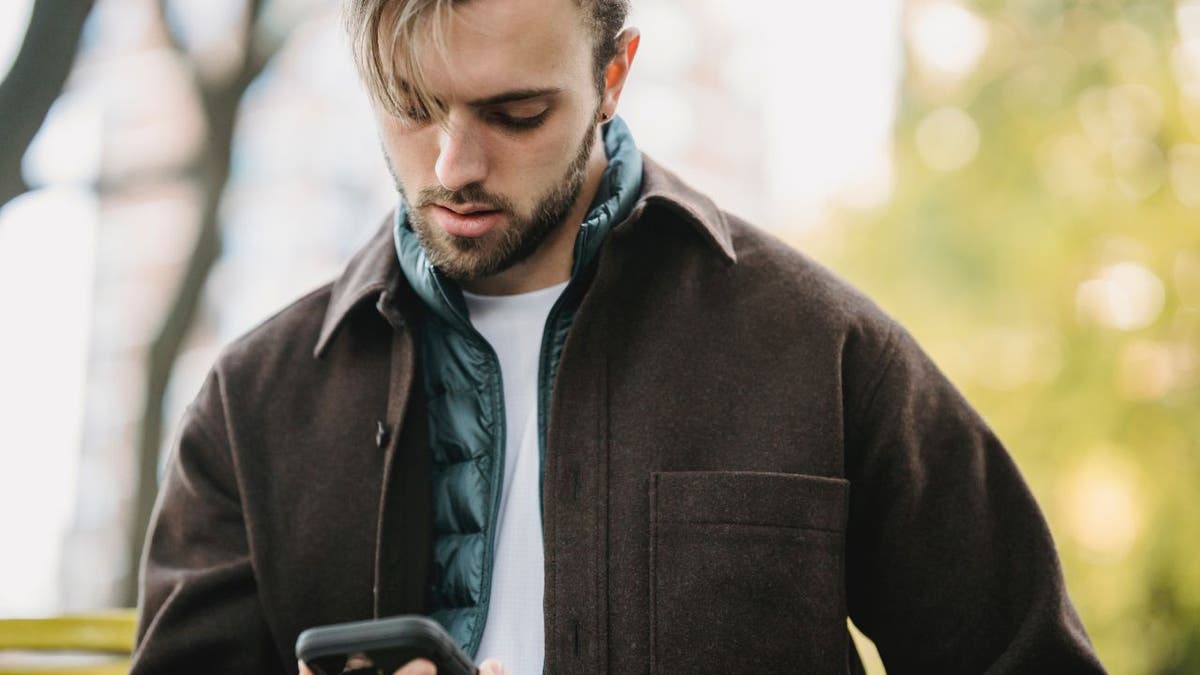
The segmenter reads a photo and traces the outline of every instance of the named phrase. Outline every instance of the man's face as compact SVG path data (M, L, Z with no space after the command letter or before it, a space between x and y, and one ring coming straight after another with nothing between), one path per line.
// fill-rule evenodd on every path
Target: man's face
M381 137L398 188L410 206L409 221L434 265L449 277L460 280L479 279L501 271L527 258L564 219L578 198L597 137L595 124L599 101L594 78L591 35L574 0L475 0L458 5L446 33L446 52L440 57L430 41L421 64L433 94L446 105L449 114L443 124L396 116L377 108Z

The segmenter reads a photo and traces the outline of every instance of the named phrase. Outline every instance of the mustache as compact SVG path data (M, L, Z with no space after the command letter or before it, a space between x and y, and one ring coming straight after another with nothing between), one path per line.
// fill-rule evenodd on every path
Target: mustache
M471 184L457 190L450 190L440 186L426 187L419 192L416 207L421 208L439 204L479 204L484 205L492 209L509 213L513 213L513 205L509 200L501 196L490 193L477 184Z

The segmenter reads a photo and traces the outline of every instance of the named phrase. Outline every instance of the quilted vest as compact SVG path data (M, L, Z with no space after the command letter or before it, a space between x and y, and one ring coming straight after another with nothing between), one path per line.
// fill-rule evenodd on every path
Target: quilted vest
M474 659L488 615L497 516L503 482L505 442L505 413L500 368L496 353L470 323L460 288L433 267L407 222L406 204L401 203L394 226L394 238L401 269L426 308L416 329L429 419L430 445L433 454L432 485L434 524L433 560L429 601L430 613ZM587 287L589 270L610 228L630 214L641 188L642 159L624 122L616 117L604 127L604 146L609 161L593 202L576 236L571 280L549 313L542 337L538 378L538 436L542 468L545 463L545 444L552 387L561 352L577 308Z

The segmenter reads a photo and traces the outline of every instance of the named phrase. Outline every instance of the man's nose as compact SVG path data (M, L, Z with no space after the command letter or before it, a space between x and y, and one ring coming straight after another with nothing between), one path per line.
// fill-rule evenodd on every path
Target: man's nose
M435 169L436 174L441 185L448 190L455 191L473 183L482 183L487 175L487 157L481 142L472 131L462 126L447 126L439 131L439 154Z

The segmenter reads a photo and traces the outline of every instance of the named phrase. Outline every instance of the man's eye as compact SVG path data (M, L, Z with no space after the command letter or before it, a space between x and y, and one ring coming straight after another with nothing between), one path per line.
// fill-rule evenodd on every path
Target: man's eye
M409 109L404 112L405 119L411 122L418 123L422 123L429 120L429 116L427 112L417 109Z
M519 116L502 113L495 113L492 117L494 122L503 127L514 130L527 130L535 128L541 125L545 120L549 113L549 109L535 115L529 116Z
M424 108L418 107L407 107L400 111L399 118L406 124L412 126L419 126L430 122L430 115Z

